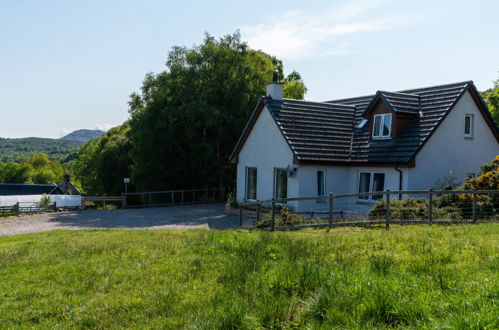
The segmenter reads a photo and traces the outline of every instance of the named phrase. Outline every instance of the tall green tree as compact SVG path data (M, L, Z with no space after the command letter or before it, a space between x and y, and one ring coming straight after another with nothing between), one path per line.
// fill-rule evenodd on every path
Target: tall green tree
M132 161L129 155L131 148L130 141L126 135L130 128L128 121L122 125L111 129L105 134L99 137L91 139L81 147L75 159L70 162L70 166L80 183L84 191L88 194L95 194L99 195L104 194L114 195L123 193L123 177L129 177L132 165Z
M482 97L486 103L496 123L496 125L499 125L499 79L494 82L494 86L491 88L481 93Z
M284 97L287 98L303 100L307 90L306 86L299 73L294 71L284 78L283 91Z
M273 69L277 69L280 80L284 79L282 62L266 53L252 49L240 39L239 32L217 39L207 34L201 45L190 48L182 47L174 47L169 54L166 64L168 69L158 74L148 74L143 82L141 94L132 94L130 101L130 129L128 133L132 147L131 154L133 162L132 172L134 181L139 190L150 190L174 188L191 188L225 186L233 185L234 168L228 162L228 158L252 110L260 97L265 94L266 83L271 81ZM285 83L287 97L303 98L306 89L298 73L294 73Z

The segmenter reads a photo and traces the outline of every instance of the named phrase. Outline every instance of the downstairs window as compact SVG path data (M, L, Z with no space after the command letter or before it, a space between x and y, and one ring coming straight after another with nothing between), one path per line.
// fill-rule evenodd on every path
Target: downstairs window
M380 191L384 191L384 187L385 175L384 173L368 172L359 172L359 181L358 192L361 193L373 192ZM376 200L381 199L384 195L370 195L368 196L359 196L358 199L363 200Z
M274 194L275 198L287 198L287 169L275 168L274 171Z
M249 200L256 200L257 192L257 168L255 167L247 167L246 170L246 199Z

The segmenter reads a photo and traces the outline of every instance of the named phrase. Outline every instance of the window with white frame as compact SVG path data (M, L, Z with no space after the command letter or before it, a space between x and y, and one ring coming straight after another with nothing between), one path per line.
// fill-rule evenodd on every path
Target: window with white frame
M317 173L317 196L324 196L325 194L325 171L323 170L318 170Z
M287 170L282 168L275 168L274 171L274 197L277 198L287 198Z
M474 119L472 114L466 114L465 116L464 135L464 136L469 138L472 137L473 137L473 124Z
M255 167L246 167L246 199L249 200L256 200L257 192L257 168Z
M389 138L391 135L391 130L392 114L380 114L378 115L374 115L373 131L372 134L373 138Z
M359 183L358 192L361 193L381 191L384 191L385 173L369 172L359 172ZM382 195L370 195L368 196L359 196L358 199L363 200L377 200L382 198Z

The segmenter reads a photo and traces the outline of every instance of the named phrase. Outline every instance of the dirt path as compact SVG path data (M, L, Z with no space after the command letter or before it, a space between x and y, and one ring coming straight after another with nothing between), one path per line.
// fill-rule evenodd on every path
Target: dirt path
M224 214L224 204L211 204L209 205L198 205L118 210L91 210L43 214L27 216L0 218L0 236L4 236L47 231L59 229L177 229L193 229L197 228L216 229L238 228L238 217Z

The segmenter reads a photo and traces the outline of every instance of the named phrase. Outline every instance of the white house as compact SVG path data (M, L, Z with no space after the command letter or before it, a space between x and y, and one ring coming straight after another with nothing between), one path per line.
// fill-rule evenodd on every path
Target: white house
M231 161L237 164L237 186L236 199L240 201L289 197L314 196L320 195L391 190L424 190L430 188L439 179L451 176L462 182L466 176L478 174L481 164L489 162L499 153L499 131L472 81L394 92L379 91L374 95L323 102L302 101L283 98L282 85L275 80L267 86L267 95L258 102L231 156ZM377 196L345 201L339 207L350 209L368 208L374 202ZM295 209L321 208L323 201L290 202Z

